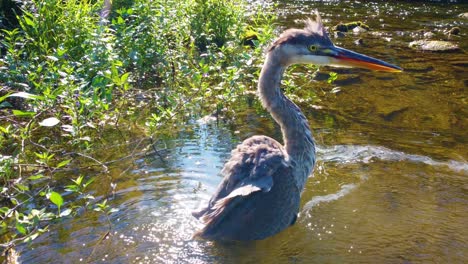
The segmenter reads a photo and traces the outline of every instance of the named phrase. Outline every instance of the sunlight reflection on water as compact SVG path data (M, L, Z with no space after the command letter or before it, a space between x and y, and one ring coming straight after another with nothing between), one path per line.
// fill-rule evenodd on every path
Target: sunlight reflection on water
M416 11L415 6L404 2L330 1L319 7L330 24L357 19L367 19L377 32L392 36L392 42L385 41L376 36L365 36L365 45L354 47L405 62L409 70L403 74L389 78L377 73L344 71L339 75L344 78L359 76L358 83L342 82L339 93L317 92L323 102L321 110L304 109L313 126L327 131L316 131L315 135L319 140L317 166L302 195L303 206L299 220L295 225L269 239L253 243L223 244L191 239L194 232L202 226L190 213L207 202L220 180L219 173L230 152L239 141L252 134L259 133L278 138L279 129L272 125L272 119L258 117L258 109L250 109L249 122L232 120L234 129L230 129L209 116L194 122L193 127L174 135L162 157L148 157L137 160L129 173L122 173L127 167L116 165L112 176L117 185L115 199L108 201L111 206L118 207L120 211L111 215L112 228L110 237L102 242L96 242L108 229L106 219L91 213L53 225L50 232L34 241L32 248L25 248L22 253L23 263L84 262L91 253L93 262L126 263L427 263L464 263L468 258L466 251L467 190L468 163L462 157L466 157L465 122L463 98L466 68L452 68L450 58L457 55L457 61L465 61L461 54L420 54L406 48L407 35L433 20L431 11L443 6L420 5ZM296 6L280 1L280 24L286 27L295 18L302 18L322 2L317 0L313 5L304 5L302 1L295 1ZM412 21L402 24L397 14L407 10L418 13ZM371 14L376 7L391 14L382 23ZM451 16L458 11L437 13L437 19L454 20ZM335 40L352 45L354 36ZM410 109L400 115L390 115L400 109ZM438 137L427 136L427 131L441 133ZM110 175L104 175L95 181L105 181ZM400 147L409 142L413 143L408 149ZM419 150L429 145L428 151ZM391 5L391 10L382 7Z

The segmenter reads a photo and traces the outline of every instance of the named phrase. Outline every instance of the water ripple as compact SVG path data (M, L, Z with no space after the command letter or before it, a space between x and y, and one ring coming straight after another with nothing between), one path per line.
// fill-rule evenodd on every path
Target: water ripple
M342 188L336 193L326 195L322 196L315 196L303 206L302 214L307 212L315 206L320 203L324 202L328 202L336 200L348 194L349 193L359 185L356 184L346 184L340 187Z
M468 171L468 163L466 162L452 160L446 161L438 161L426 156L405 153L400 151L392 150L381 146L363 145L337 145L333 146L327 147L320 146L317 148L320 159L325 162L352 163L369 163L377 159L385 161L406 161L425 164L438 167L445 166L452 170L457 172Z

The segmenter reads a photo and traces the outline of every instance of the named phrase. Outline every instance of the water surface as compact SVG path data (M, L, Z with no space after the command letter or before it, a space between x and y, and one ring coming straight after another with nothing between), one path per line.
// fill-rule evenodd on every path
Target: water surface
M463 50L452 53L434 53L414 51L407 47L409 42L420 37L420 30L435 32L442 39L443 31L453 26L460 26L462 35L451 40L468 49L468 21L456 17L459 13L468 12L468 5L442 5L422 3L381 2L299 1L281 1L277 7L278 23L282 27L295 26L294 19L307 17L316 7L320 10L327 25L358 20L366 22L373 30L368 33L333 40L338 45L389 61L405 68L402 74L377 73L356 69L333 70L339 73L339 79L331 86L312 80L301 89L315 89L318 98L314 105L300 104L313 128L318 147L318 162L313 176L309 179L302 197L301 213L297 223L280 234L262 241L246 243L216 243L192 239L192 233L201 226L189 213L207 201L221 179L218 173L235 145L253 134L263 134L280 139L280 131L265 112L258 112L258 104L242 106L232 122L193 122L182 128L174 138L161 141L157 146L160 150L159 155L149 155L134 162L123 161L110 167L110 173L97 178L96 197L109 193L110 182L117 184L115 194L108 203L120 210L110 215L110 233L104 240L100 240L109 229L108 220L101 214L88 212L79 217L54 224L49 232L21 250L21 260L26 263L69 263L90 262L135 263L418 263L468 263L468 185L467 116L468 57ZM117 143L104 148L103 153L130 152L138 139L121 139L115 135ZM323 78L332 69L324 67L317 78ZM354 44L357 38L363 39L363 45Z

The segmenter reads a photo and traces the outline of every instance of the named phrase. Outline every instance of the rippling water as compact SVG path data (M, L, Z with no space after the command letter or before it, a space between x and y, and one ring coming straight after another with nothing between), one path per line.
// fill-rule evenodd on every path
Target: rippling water
M426 156L410 154L378 146L350 145L320 146L318 150L319 161L314 177L310 179L303 195L303 206L298 223L280 234L266 240L253 243L233 243L223 244L191 239L193 232L201 226L189 213L208 200L221 178L217 175L232 148L239 139L231 137L231 131L216 125L195 125L188 134L182 133L180 138L169 143L170 149L162 153L163 158L155 157L139 160L135 169L117 179L118 190L112 203L120 209L111 216L112 228L109 239L96 243L108 228L105 219L88 216L67 222L47 235L38 239L32 250L23 252L22 258L26 262L69 262L85 262L90 254L92 262L135 263L211 263L215 261L232 263L273 262L376 262L432 261L437 262L449 260L460 261L466 258L466 242L467 232L464 228L467 217L466 202L468 163L456 161L438 161Z
M115 195L109 202L120 210L110 215L110 234L101 240L109 229L107 218L89 211L80 217L53 224L49 232L21 250L21 260L26 263L68 263L91 262L128 263L411 263L466 263L468 259L468 200L467 123L466 90L468 83L466 66L468 58L463 51L451 54L426 53L411 51L406 46L413 33L422 28L435 31L454 25L462 26L463 35L455 41L466 48L467 22L454 18L459 13L468 11L467 5L440 5L372 2L338 2L292 1L278 5L279 23L291 27L295 18L302 18L318 6L328 26L342 21L363 20L392 41L388 42L377 33L334 40L340 45L399 64L407 70L401 74L376 73L359 70L339 70L339 78L333 91L320 88L312 81L310 85L320 99L315 106L301 105L312 125L318 145L318 162L313 176L309 179L302 197L301 213L297 223L280 234L262 241L247 243L217 243L192 239L192 233L201 226L190 213L208 200L221 179L218 174L236 143L258 132L280 139L278 127L272 125L272 120L246 105L231 125L232 129L222 124L194 122L172 139L159 144L160 153L131 162L116 164L109 175L98 177L101 188L96 191L97 196L107 193L111 181L117 184ZM364 38L365 46L354 46L354 38Z

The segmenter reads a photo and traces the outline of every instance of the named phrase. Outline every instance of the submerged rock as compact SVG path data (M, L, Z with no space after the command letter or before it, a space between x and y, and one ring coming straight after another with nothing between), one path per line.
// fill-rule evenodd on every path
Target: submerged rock
M366 32L369 31L364 28L360 26L358 26L353 29L353 33L357 34Z
M459 50L459 46L455 44L447 41L433 40L417 40L419 41L414 41L409 43L409 47L415 49L426 51L454 51Z
M386 121L393 121L402 114L409 110L409 107L401 107L403 108L395 109L383 109L379 116Z
M447 33L450 35L458 35L460 32L460 28L458 27L454 27L450 29Z
M339 31L335 31L337 32L334 32L334 37L337 38L342 38L346 36L343 32Z
M436 35L434 33L429 31L430 32L426 32L423 34L424 38L429 39L434 37Z
M356 40L353 42L357 45L361 45L365 43L364 42L363 39L360 38Z
M360 21L354 21L356 22L345 23L341 23L337 25L334 27L333 28L334 31L347 32L356 28L357 27L359 27L365 30L366 31L370 30L370 27L364 23Z

